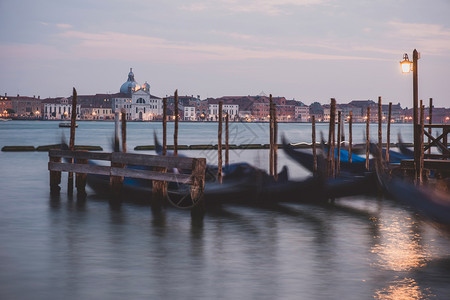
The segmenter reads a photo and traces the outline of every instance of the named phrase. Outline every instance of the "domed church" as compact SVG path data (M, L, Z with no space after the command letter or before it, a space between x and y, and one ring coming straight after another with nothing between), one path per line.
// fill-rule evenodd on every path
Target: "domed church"
M125 109L128 120L147 121L155 119L158 116L162 116L162 99L150 94L150 85L146 82L141 86L135 80L132 68L130 68L127 81L121 85L119 93L116 98L113 98L113 112L124 110Z

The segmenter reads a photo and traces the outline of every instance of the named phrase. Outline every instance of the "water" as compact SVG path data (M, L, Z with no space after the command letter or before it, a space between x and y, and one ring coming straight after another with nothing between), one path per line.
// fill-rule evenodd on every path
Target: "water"
M169 208L161 214L152 214L149 207L124 203L119 211L110 209L107 200L97 197L89 188L86 202L71 200L66 193L67 175L63 175L60 200L52 200L49 195L48 156L46 152L12 153L0 152L0 299L7 299L324 299L446 299L450 293L450 234L423 220L404 207L389 200L361 197L338 199L334 206L295 204L284 205L278 210L227 205L221 210L207 213L202 226L192 223L188 212ZM70 131L58 128L57 122L0 122L0 147L7 145L42 145L59 143L61 133ZM108 152L114 124L110 122L79 122L76 144L101 145ZM216 143L216 123L180 123L179 144ZM234 143L268 143L267 124L235 124ZM152 144L153 129L161 134L160 123L128 123L128 146L130 150L139 145ZM231 151L231 161L246 161L267 169L267 150ZM280 124L280 130L293 142L310 142L310 126L306 124ZM288 159L280 152L280 166L288 164L291 177L304 179L309 173ZM412 141L411 131L408 125L395 125L392 130L393 137L400 130L405 141ZM210 164L215 158L213 152L183 151L187 155L208 157ZM360 123L354 127L355 142L362 141L364 125ZM321 123L325 135L327 126ZM169 141L173 131L169 126ZM375 125L371 131L377 134Z

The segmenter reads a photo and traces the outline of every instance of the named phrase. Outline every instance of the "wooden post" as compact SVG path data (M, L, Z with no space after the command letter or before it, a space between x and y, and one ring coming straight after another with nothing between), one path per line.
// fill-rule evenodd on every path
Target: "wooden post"
M164 157L167 153L167 98L163 98L163 145L162 154Z
M335 155L332 142L333 142L334 138L335 116L335 112L336 102L334 98L331 98L330 113L329 129L328 144L327 166L327 177L334 175L333 173L334 167L333 169L334 157Z
M341 111L338 111L338 125L337 144L337 150L336 169L336 174L338 175L340 172L340 158L341 140L341 120L342 122L341 115Z
M50 171L50 190L51 194L55 194L59 193L60 189L61 189L59 185L61 182L61 171ZM50 155L49 160L51 162L61 163L61 158L59 157L51 157Z
M273 127L274 126L273 119L273 101L272 94L270 94L269 99L269 131L270 138L269 153L269 175L273 177L274 172L273 159L274 155L273 140L274 139L273 132L274 134Z
M164 203L166 202L167 196L167 181L160 181L152 180L152 197L151 206L153 211L159 211ZM163 98L163 144L162 155L165 156L167 155L167 98ZM153 167L153 171L157 171L163 173L167 173L167 168L161 167Z
M120 140L119 136L120 128L120 112L116 111L115 114L115 130L114 147L114 152L120 152Z
M429 122L428 122L430 126L432 124L432 108L433 106L432 101L433 103L432 98L429 98ZM428 132L431 136L432 129L431 127L428 128ZM428 150L428 153L430 156L431 152L431 146ZM428 144L432 143L431 142L431 140L429 136L428 138Z
M352 163L352 111L350 111L349 126L349 163Z
M313 174L316 175L317 173L317 162L316 143L316 138L315 121L315 117L313 114L312 119L312 142L313 160Z
M77 105L77 93L75 88L73 88L72 108L71 113L71 127L70 132L69 149L74 152L75 140L75 133L76 119L77 113L76 109ZM73 194L73 172L69 172L68 175L68 194L71 195ZM74 162L73 158L70 158L70 163Z
M345 118L343 114L342 113L341 119L342 117L341 124L341 142L345 141Z
M382 160L382 106L381 97L378 97L378 154L377 152L379 161L380 163Z
M367 112L366 129L366 166L366 170L369 170L369 157L370 139L369 133L370 115L370 107L367 107Z
M390 130L392 114L392 102L390 102L389 105L388 117L387 128L387 135L386 139L387 139L385 156L386 162L389 163L390 157L389 157L390 139Z
M423 177L424 157L424 107L423 102L424 101L420 100L420 156L419 175L419 181L418 181L420 185L423 184Z
M191 218L201 218L204 216L205 208L204 193L205 181L204 176L206 165L206 159L194 159L192 165L193 163L192 170L192 177L194 178L194 182L191 186L191 198L193 203L197 203L198 204L191 209Z
M219 184L220 183L222 183L222 112L223 102L221 101L219 101L219 111L218 130L218 173L217 175Z
M226 113L226 117L225 122L226 120L225 127L225 166L228 167L229 165L229 115L230 114Z
M78 200L84 200L87 194L86 193L85 189L87 181L87 174L85 173L77 173L75 179L75 185L77 189L77 196ZM76 163L79 164L88 164L88 160L86 159L77 159Z
M418 51L414 48L413 55L413 117L414 151L415 176L416 179L418 177L420 161L419 136L419 131L418 108L418 62L419 56Z
M177 142L178 134L178 92L179 91L175 90L174 99L174 114L175 118L174 137L174 156L177 156L177 152L178 146Z
M277 139L278 130L277 125L277 116L276 105L274 102L273 107L273 167L274 173L273 173L275 181L277 181L278 177L278 174L277 169L278 171L277 162L277 152L278 148Z
M127 151L126 134L126 113L125 109L122 109L121 116L121 124L122 142L122 152L126 153Z
M123 177L117 176L110 176L110 182L112 197L110 203L111 205L115 206L119 204L120 204L121 198L121 194L123 179ZM116 111L115 114L115 127L114 152L120 152L119 132L120 130L120 112ZM124 166L120 163L111 161L111 167L123 168Z

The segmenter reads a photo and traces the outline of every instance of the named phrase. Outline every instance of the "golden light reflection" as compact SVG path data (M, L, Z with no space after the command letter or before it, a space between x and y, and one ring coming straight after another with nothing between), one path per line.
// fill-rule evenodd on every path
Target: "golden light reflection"
M396 281L391 282L389 286L380 290L375 292L375 299L391 300L398 299L428 299L431 295L430 290L426 289L422 291L417 283L414 279L408 278L404 278L404 279Z
M379 259L375 265L387 270L400 271L407 271L425 266L430 254L421 243L422 238L419 233L414 232L414 227L418 225L410 218L403 216L399 216L389 220L380 220L380 231L379 242L373 246L371 252L377 255Z

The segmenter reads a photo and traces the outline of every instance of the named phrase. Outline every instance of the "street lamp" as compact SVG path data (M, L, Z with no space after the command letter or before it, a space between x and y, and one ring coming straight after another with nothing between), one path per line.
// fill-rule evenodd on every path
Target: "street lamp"
M400 62L402 69L402 73L409 73L412 69L413 73L413 123L414 145L414 158L416 173L416 178L419 173L420 163L419 138L420 134L419 130L418 109L418 60L420 56L417 50L415 48L413 51L413 59L412 63L408 60L408 55L405 53L403 57L403 61Z
M406 52L403 57L403 61L400 62L401 67L402 71L402 73L408 73L413 69L412 67L412 63L413 62L409 61L408 55Z

